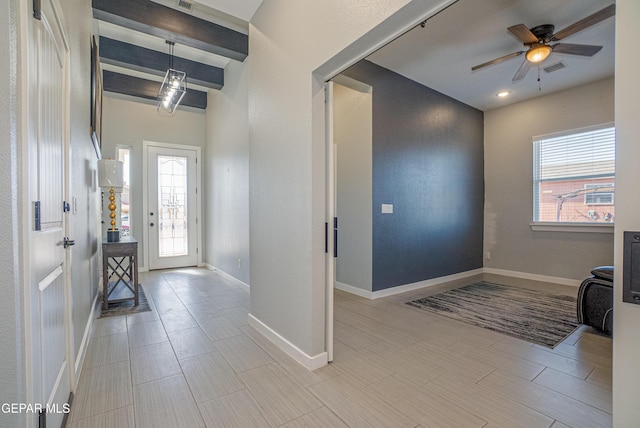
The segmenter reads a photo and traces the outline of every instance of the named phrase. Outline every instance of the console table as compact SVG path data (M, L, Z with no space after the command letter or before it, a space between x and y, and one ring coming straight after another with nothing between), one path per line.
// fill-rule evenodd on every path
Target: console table
M119 242L109 242L103 240L102 245L103 267L103 309L108 309L110 303L134 300L134 306L138 306L139 302L138 271L138 262L137 257L138 243L136 239L130 236L128 237L122 237Z

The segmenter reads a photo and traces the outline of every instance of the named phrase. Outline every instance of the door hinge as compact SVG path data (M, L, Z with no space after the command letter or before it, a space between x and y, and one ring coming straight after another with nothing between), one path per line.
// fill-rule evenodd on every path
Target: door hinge
M33 17L38 20L41 20L42 16L41 0L33 0Z
M71 209L70 205L67 201L63 201L63 212L66 213L71 211Z

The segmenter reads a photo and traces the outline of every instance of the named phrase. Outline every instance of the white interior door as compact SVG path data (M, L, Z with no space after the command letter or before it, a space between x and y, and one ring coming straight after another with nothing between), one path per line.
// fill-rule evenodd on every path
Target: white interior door
M71 388L69 345L69 325L70 297L67 273L70 268L65 241L68 220L63 210L63 204L68 192L67 165L68 148L67 127L68 120L67 51L62 30L59 26L60 19L59 10L55 10L52 1L43 1L41 20L31 20L29 27L29 155L29 197L32 202L29 241L29 288L27 293L29 334L28 344L31 348L27 360L30 381L29 400L35 405L40 405L48 411L40 416L48 426L61 426Z
M334 298L335 264L334 252L335 246L334 221L336 214L335 202L336 200L336 182L335 175L336 167L335 150L336 150L333 137L333 82L327 82L325 88L325 111L326 161L326 215L327 233L326 240L327 244L326 265L326 308L325 343L328 360L329 362L333 361L333 344Z
M162 269L198 265L197 188L197 150L149 146L147 150L147 167L148 177L147 181L148 209L147 219L149 242L149 269Z

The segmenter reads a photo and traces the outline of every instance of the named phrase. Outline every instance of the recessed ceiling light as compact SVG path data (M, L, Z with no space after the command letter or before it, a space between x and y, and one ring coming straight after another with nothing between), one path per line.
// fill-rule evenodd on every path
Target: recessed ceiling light
M502 98L506 97L511 93L508 91L502 91L498 93L497 96Z

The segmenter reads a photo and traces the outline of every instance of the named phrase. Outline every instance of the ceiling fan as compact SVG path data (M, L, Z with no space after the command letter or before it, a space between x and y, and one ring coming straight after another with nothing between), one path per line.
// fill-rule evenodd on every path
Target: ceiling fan
M555 26L550 24L539 25L530 29L523 24L511 26L506 29L522 42L527 49L509 54L475 66L471 70L473 71L517 57L525 54L525 59L513 77L512 81L519 81L525 77L532 65L544 61L552 52L556 53L591 57L601 50L603 46L561 43L549 44L559 41L615 15L615 3L574 23L554 34Z

